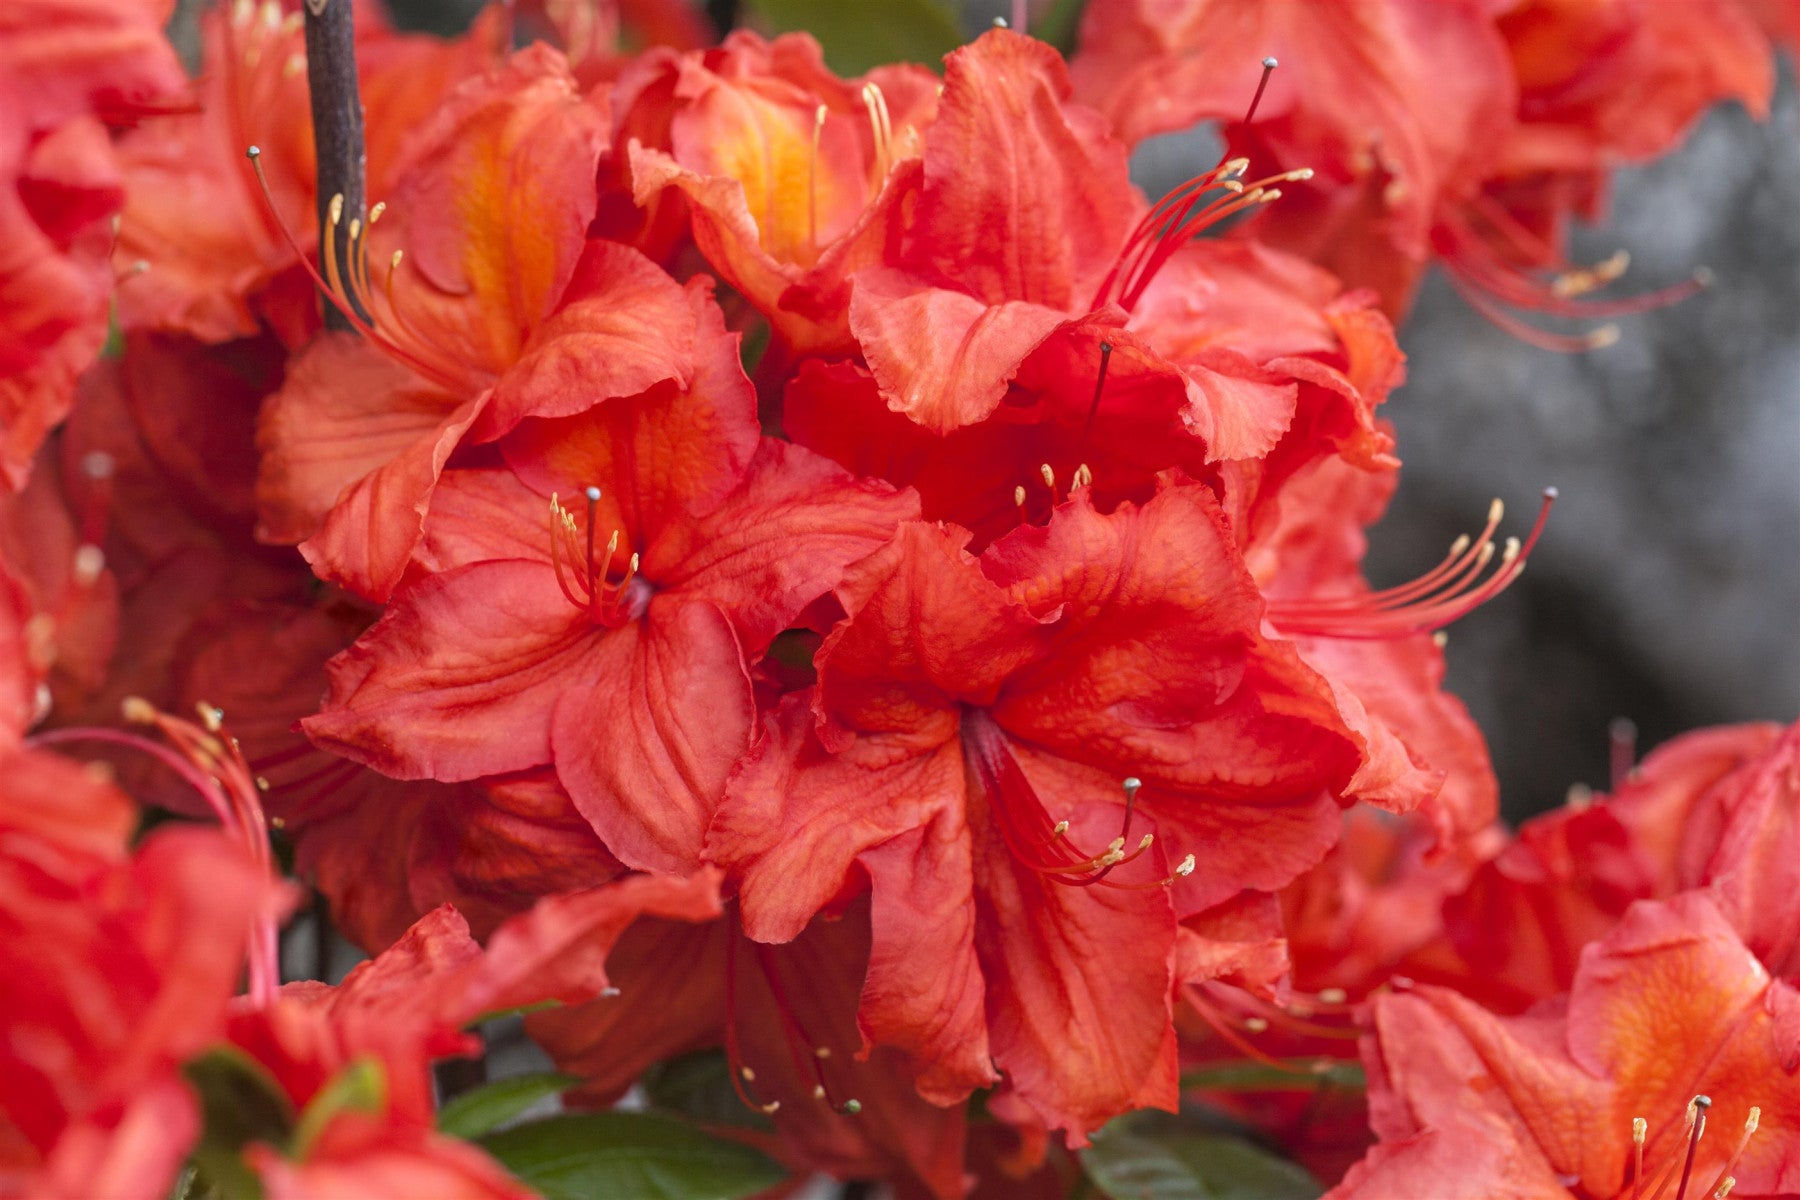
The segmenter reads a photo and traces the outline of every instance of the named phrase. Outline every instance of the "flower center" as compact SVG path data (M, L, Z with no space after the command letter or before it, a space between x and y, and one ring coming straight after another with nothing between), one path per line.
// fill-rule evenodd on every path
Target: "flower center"
M1052 821L1043 803L1008 748L1004 733L984 710L971 707L964 710L961 729L965 758L973 780L985 795L997 829L1017 862L1059 884L1084 887L1098 884L1130 890L1161 888L1194 871L1195 859L1191 853L1167 876L1147 884L1122 884L1107 878L1116 867L1136 860L1151 849L1156 835L1145 833L1132 849L1127 850L1141 780L1130 776L1120 782L1125 801L1120 834L1099 854L1081 850L1070 836L1070 820Z
M554 493L551 497L551 559L559 587L569 602L586 612L594 623L616 629L643 615L655 590L639 573L640 555L633 551L617 581L610 581L613 561L620 549L622 531L614 528L603 552L597 555L595 545L597 507L602 495L598 486L585 488L586 522L580 524Z
M1680 1139L1668 1148L1661 1163L1645 1164L1648 1123L1645 1118L1635 1117L1632 1123L1632 1157L1630 1169L1630 1191L1619 1193L1619 1200L1663 1200L1671 1184L1676 1184L1671 1200L1724 1200L1736 1183L1733 1173L1760 1121L1760 1107L1750 1108L1740 1136L1722 1166L1702 1190L1690 1190L1705 1174L1695 1174L1699 1148L1707 1126L1707 1118L1714 1101L1701 1093L1693 1098L1686 1107L1684 1128Z

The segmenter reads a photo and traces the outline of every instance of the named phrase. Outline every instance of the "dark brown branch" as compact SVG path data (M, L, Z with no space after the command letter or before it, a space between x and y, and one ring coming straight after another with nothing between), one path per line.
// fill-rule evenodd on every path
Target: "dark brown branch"
M341 278L349 278L349 221L366 219L364 115L359 93L355 51L352 0L305 0L305 37L312 118L317 158L317 193L322 274L325 254L333 255ZM347 330L353 326L328 298L324 315L327 328ZM335 239L331 235L330 212L334 197L342 195L342 208Z

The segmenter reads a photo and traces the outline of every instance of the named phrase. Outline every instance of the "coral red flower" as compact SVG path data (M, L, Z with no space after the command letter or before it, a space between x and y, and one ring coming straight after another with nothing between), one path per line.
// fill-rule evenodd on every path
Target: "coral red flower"
M195 1101L178 1077L178 1066L223 1032L226 1003L245 964L246 914L264 907L273 885L246 854L213 831L188 828L158 830L134 852L127 845L138 815L129 800L82 765L41 751L12 749L0 764L0 966L8 982L0 1001L0 1191L14 1193L163 1197L199 1128Z
M1503 43L1484 5L1473 0L1360 0L1322 5L1305 0L1176 0L1100 0L1087 8L1073 68L1077 96L1102 111L1127 143L1206 120L1226 120L1234 152L1248 155L1259 168L1312 168L1312 179L1283 185L1284 198L1257 222L1257 235L1312 259L1355 285L1377 287L1392 312L1402 311L1430 252L1429 236L1438 206L1474 189L1513 117L1515 90ZM1280 61L1248 128L1240 123L1265 55Z
M619 81L619 128L633 139L615 151L628 159L633 196L640 205L653 206L664 189L677 188L691 203L693 239L725 281L749 299L771 324L780 360L807 353L843 352L853 347L847 322L850 274L881 261L893 216L904 198L917 192L920 132L933 118L939 80L921 67L884 66L855 79L841 80L826 69L817 41L798 33L767 42L751 33L735 33L718 49L679 56L647 55Z
M540 46L520 52L503 68L462 88L422 135L386 219L370 228L358 255L371 257L388 282L331 280L345 307L359 303L374 316L364 339L332 334L315 343L294 365L288 385L267 405L259 434L264 453L258 491L267 539L298 543L320 576L381 601L392 593L415 546L438 477L455 447L467 437L491 441L529 415L562 416L693 373L695 316L682 288L642 256L624 246L585 238L597 201L593 174L602 149L601 114L580 101L560 57Z
M1175 467L1218 484L1246 540L1274 514L1284 481L1322 457L1342 456L1366 471L1392 468L1391 439L1373 414L1404 373L1390 326L1364 294L1345 294L1327 273L1255 243L1200 241L1176 252L1146 288L1125 330L1090 322L1061 331L1022 362L997 410L978 423L939 434L890 409L871 373L848 363L805 362L785 390L783 420L789 436L859 471L918 488L927 517L957 521L974 532L977 548L1022 522L1039 521L1076 480L1087 480L1101 508L1149 498L1159 472ZM1226 451L1246 456L1220 467Z
M1174 482L1144 506L1101 517L1080 490L1043 528L1022 528L971 560L963 532L914 523L848 576L838 593L849 615L820 649L818 692L789 698L737 774L709 839L709 852L741 874L745 930L757 940L783 941L865 872L873 892L873 952L859 1020L872 1041L907 1051L924 1095L947 1104L992 1081L994 1063L1028 1110L1077 1139L1124 1109L1174 1102L1174 1047L1168 1007L1179 919L1233 898L1244 888L1276 889L1318 858L1337 834L1336 794L1354 768L1354 755L1321 682L1258 630L1261 605L1208 490Z
M1795 877L1800 789L1794 773L1800 730L1753 724L1690 733L1651 754L1608 797L1586 798L1524 824L1516 841L1488 862L1444 909L1449 939L1468 966L1463 990L1502 1011L1515 1011L1568 988L1584 946L1610 932L1632 902L1703 888L1772 975L1800 979L1800 925L1787 898L1800 883Z
M127 192L119 233L118 260L136 270L119 288L119 319L124 328L179 332L213 343L255 336L266 321L289 345L300 345L318 330L317 301L283 225L312 258L317 241L314 146L310 120L292 118L309 108L302 20L298 4L223 4L200 16L203 73L198 83L198 110L148 119L122 139L118 149ZM357 5L357 52L361 97L366 111L368 190L377 200L392 193L406 150L458 82L491 67L501 56L497 14L480 19L468 34L454 41L393 33L368 5ZM267 197L243 159L250 145L259 146Z
M1590 1197L1672 1196L1684 1200L1713 1196L1726 1178L1734 1179L1733 1196L1764 1197L1794 1193L1800 1181L1791 1150L1800 1102L1792 1037L1780 1020L1800 1000L1788 984L1771 979L1707 896L1690 893L1663 903L1634 904L1615 931L1585 952L1565 1004L1510 1018L1497 1017L1466 998L1437 988L1376 997L1365 1055L1371 1082L1371 1115L1381 1142L1330 1196L1335 1198Z
M691 870L727 772L748 745L753 699L745 663L839 580L846 565L874 550L917 507L910 495L856 480L800 448L758 437L749 387L716 310L708 308L702 357L692 387L610 402L581 417L530 423L500 445L513 470L453 472L441 489L423 554L428 573L400 591L381 622L331 665L332 690L321 713L303 724L316 743L398 777L459 781L552 764L577 807L619 859L639 869Z

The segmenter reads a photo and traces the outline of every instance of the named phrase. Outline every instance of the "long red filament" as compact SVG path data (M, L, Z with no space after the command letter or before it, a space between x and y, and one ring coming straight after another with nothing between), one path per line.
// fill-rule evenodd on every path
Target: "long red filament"
M134 734L99 727L67 729L41 734L31 740L34 745L50 745L83 740L109 743L137 750L163 763L202 797L226 834L245 847L260 870L276 875L268 838L268 827L259 797L261 787L245 760L236 740L223 730L217 710L201 705L207 729L160 712L135 697L124 703L126 718L156 727L173 749ZM260 1006L272 1002L280 983L278 935L273 914L265 911L251 917L247 958L248 991L252 1002Z
M1432 570L1407 584L1363 595L1317 600L1271 600L1266 611L1269 621L1285 634L1357 640L1382 640L1435 631L1451 623L1497 596L1517 579L1543 531L1557 496L1556 488L1546 488L1537 518L1523 543L1510 539L1500 556L1501 566L1483 580L1482 573L1494 557L1493 535L1502 511L1497 503L1490 512L1489 522L1477 539L1458 539L1449 557Z

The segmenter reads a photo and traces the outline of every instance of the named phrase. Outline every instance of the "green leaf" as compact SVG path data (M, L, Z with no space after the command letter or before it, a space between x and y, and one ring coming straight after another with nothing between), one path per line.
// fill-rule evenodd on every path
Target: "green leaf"
M304 1159L315 1141L338 1114L347 1111L379 1113L387 1106L387 1083L384 1068L373 1058L359 1058L342 1069L317 1092L301 1114L294 1133L291 1155L296 1159Z
M807 0L749 0L748 6L775 32L802 30L813 34L822 43L827 64L840 74L853 75L885 63L907 60L937 67L942 57L965 40L952 10L940 0Z
M479 1138L517 1119L538 1102L580 1084L581 1078L552 1072L541 1072L522 1075L499 1080L460 1095L443 1105L437 1116L437 1126L446 1134L467 1139Z
M738 1096L730 1077L730 1068L725 1052L706 1049L657 1064L642 1076L641 1083L651 1106L678 1114L701 1124L731 1126L765 1131L774 1127L765 1115L746 1106Z
M1272 1155L1241 1138L1215 1133L1199 1133L1176 1129L1170 1122L1110 1126L1096 1135L1091 1146L1079 1154L1087 1177L1111 1200L1317 1200L1323 1189L1298 1165Z
M199 1095L204 1129L190 1159L190 1166L178 1195L187 1200L204 1200L211 1197L251 1198L261 1196L260 1182L241 1157L242 1148L257 1141L282 1150L290 1143L295 1121L292 1105L284 1090L263 1066L236 1048L220 1047L187 1064L183 1070Z
M1359 1062L1296 1058L1287 1060L1288 1069L1284 1070L1250 1059L1216 1063L1182 1072L1180 1082L1181 1090L1214 1089L1265 1091L1313 1091L1325 1087L1354 1091L1366 1091L1366 1076ZM1321 1071L1314 1068L1319 1063L1328 1063L1328 1069Z
M525 1183L550 1200L607 1200L614 1197L636 1200L735 1200L780 1183L787 1174L778 1164L747 1146L714 1138L673 1118L643 1113L609 1112L585 1114L565 1114L519 1125L483 1138L480 1144Z

